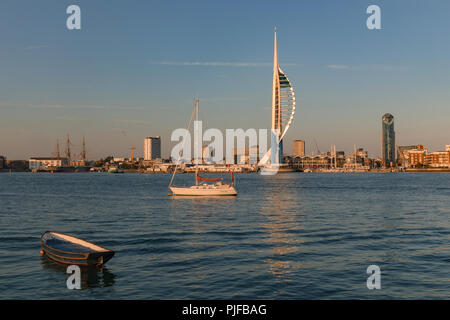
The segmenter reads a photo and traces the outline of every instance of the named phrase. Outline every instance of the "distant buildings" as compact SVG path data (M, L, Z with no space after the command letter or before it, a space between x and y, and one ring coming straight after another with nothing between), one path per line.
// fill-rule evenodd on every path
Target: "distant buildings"
M450 151L441 151L437 152L433 152L426 155L425 161L425 165L430 167L433 168L439 168L450 167Z
M46 170L50 167L56 167L67 166L68 164L68 159L66 158L52 157L33 157L29 159L29 169L32 170Z
M149 161L159 159L161 159L161 138L158 136L154 137L146 137L144 141L144 161Z
M415 150L419 148L419 146L417 145L413 145L409 146L398 146L397 151L398 158L397 159L397 165L400 167L408 167L410 163L410 161L409 157L410 157L409 153L411 150Z
M9 169L13 171L20 172L29 170L29 165L28 161L24 160L6 160L4 166Z
M0 156L0 169L3 169L5 167L5 163L6 159L4 156Z
M370 168L372 164L368 156L368 152L366 151L362 148L359 148L355 150L355 151L345 158L345 161L344 168L360 167L359 166Z
M304 170L305 169L330 169L332 166L332 157L329 155L321 154L317 154L319 155L312 155L310 156L306 155L298 157L294 157L293 160L293 164L297 167Z
M356 170L361 171L366 171L377 166L376 165L375 160L369 159L367 151L362 148L355 149L354 152L346 156L344 151L336 151L335 146L332 146L332 150L326 154L295 156L292 158L292 162L295 167L305 170L316 170L320 171L327 170L348 171L352 171Z
M407 167L412 167L423 166L425 163L425 158L428 151L427 149L424 149L422 145L418 145L417 149L409 150L408 155L409 153L409 162Z
M303 140L294 140L293 145L293 156L296 157L300 157L305 155L305 141Z
M424 146L420 144L416 146L398 147L399 155L398 164L403 168L446 168L450 167L450 149L448 144L446 147L446 151L429 152L427 148L424 148Z
M386 113L382 118L382 156L384 167L393 167L395 164L395 140L394 121L394 117L390 113Z
M259 161L259 146L250 146L252 147L242 148L234 148L233 151L234 160L233 164L257 164Z

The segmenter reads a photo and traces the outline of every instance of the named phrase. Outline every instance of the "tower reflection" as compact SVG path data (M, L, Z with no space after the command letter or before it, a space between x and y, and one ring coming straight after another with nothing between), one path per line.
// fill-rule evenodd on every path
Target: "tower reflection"
M261 226L269 235L264 241L271 246L271 253L266 262L268 263L270 272L275 278L277 282L289 281L289 277L301 268L304 262L298 260L298 254L302 249L303 239L300 234L304 228L303 224L305 212L301 204L303 199L299 199L299 192L290 192L288 188L292 187L291 180L298 178L297 174L281 174L274 176L268 177L264 183L271 186L265 189L264 202L261 206L261 215L265 216L266 220ZM277 192L268 192L273 190L277 190Z

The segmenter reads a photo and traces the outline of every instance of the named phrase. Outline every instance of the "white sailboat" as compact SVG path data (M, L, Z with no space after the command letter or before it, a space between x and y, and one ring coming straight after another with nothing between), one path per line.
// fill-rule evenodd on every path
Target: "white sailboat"
M170 191L169 195L178 196L236 196L237 192L234 183L233 174L230 170L231 182L228 184L222 184L222 178L206 178L199 176L198 171L198 159L196 159L195 170L195 185L190 186L186 187L179 187L172 185L173 180L177 170L175 169L171 180L169 186ZM199 101L197 98L196 103L196 118L198 122ZM198 148L200 146L197 145L194 147ZM213 183L205 183L207 182L215 182Z

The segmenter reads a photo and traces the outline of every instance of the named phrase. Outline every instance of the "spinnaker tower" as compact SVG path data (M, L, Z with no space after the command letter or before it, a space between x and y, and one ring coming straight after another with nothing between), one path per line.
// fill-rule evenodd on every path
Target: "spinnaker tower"
M272 135L271 133L272 140L271 147L266 154L261 159L258 165L261 166L269 164L278 165L283 164L283 139L287 132L294 118L296 102L294 88L284 72L279 66L278 60L277 37L276 29L275 27L274 36L274 58L273 73L272 96L272 118L271 125ZM276 145L276 150L271 149Z

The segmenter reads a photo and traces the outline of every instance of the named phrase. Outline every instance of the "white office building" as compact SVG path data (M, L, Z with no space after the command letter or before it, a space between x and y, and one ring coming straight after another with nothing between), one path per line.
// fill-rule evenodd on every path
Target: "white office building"
M67 158L47 157L48 158L42 157L31 157L33 158L29 158L29 169L32 170L46 170L50 167L59 167L68 165L68 161Z

